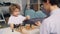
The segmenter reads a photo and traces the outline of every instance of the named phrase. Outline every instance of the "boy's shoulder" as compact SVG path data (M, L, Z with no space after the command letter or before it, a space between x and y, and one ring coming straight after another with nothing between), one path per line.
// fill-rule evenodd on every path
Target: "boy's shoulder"
M23 15L19 15L19 17L25 17Z
M17 18L24 18L24 16L20 15L19 14ZM15 17L11 15L9 18L11 19L15 18Z
M12 15L8 18L10 19L13 19L14 17Z

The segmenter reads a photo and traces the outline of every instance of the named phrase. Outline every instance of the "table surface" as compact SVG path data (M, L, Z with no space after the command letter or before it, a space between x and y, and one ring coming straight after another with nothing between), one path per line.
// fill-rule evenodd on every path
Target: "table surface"
M39 29L28 30L24 29L23 32L25 34L39 34Z
M10 27L6 28L0 29L0 34L23 34L20 32L18 32L14 30L14 32L11 31ZM22 33L27 34L25 33L30 34L39 34L39 29L34 29L32 30L23 30L24 32Z

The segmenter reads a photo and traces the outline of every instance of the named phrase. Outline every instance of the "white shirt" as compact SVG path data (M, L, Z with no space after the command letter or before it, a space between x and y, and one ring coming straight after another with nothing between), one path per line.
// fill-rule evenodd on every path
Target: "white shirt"
M16 16L11 15L9 19L8 24L13 24L11 23L16 24L22 24L25 19L25 17L21 15L18 15L18 17L14 17Z
M57 9L52 11L51 12L50 17L46 18L43 22L40 28L40 34L60 34L60 8Z

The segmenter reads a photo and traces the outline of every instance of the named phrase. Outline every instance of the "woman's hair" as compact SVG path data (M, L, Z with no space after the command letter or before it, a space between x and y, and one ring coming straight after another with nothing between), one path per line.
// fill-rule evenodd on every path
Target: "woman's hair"
M52 5L58 5L60 2L60 0L42 0L40 1L45 2L50 1L48 2Z
M9 8L10 13L12 13L16 8L20 10L21 10L20 5L16 4L11 4Z

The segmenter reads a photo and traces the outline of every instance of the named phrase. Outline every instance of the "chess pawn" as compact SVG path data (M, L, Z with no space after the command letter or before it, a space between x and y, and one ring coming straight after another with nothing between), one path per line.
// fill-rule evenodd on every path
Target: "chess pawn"
M30 25L31 24L26 24L26 27L24 27L28 30L31 28Z
M31 28L34 29L35 29L35 25L32 25Z

